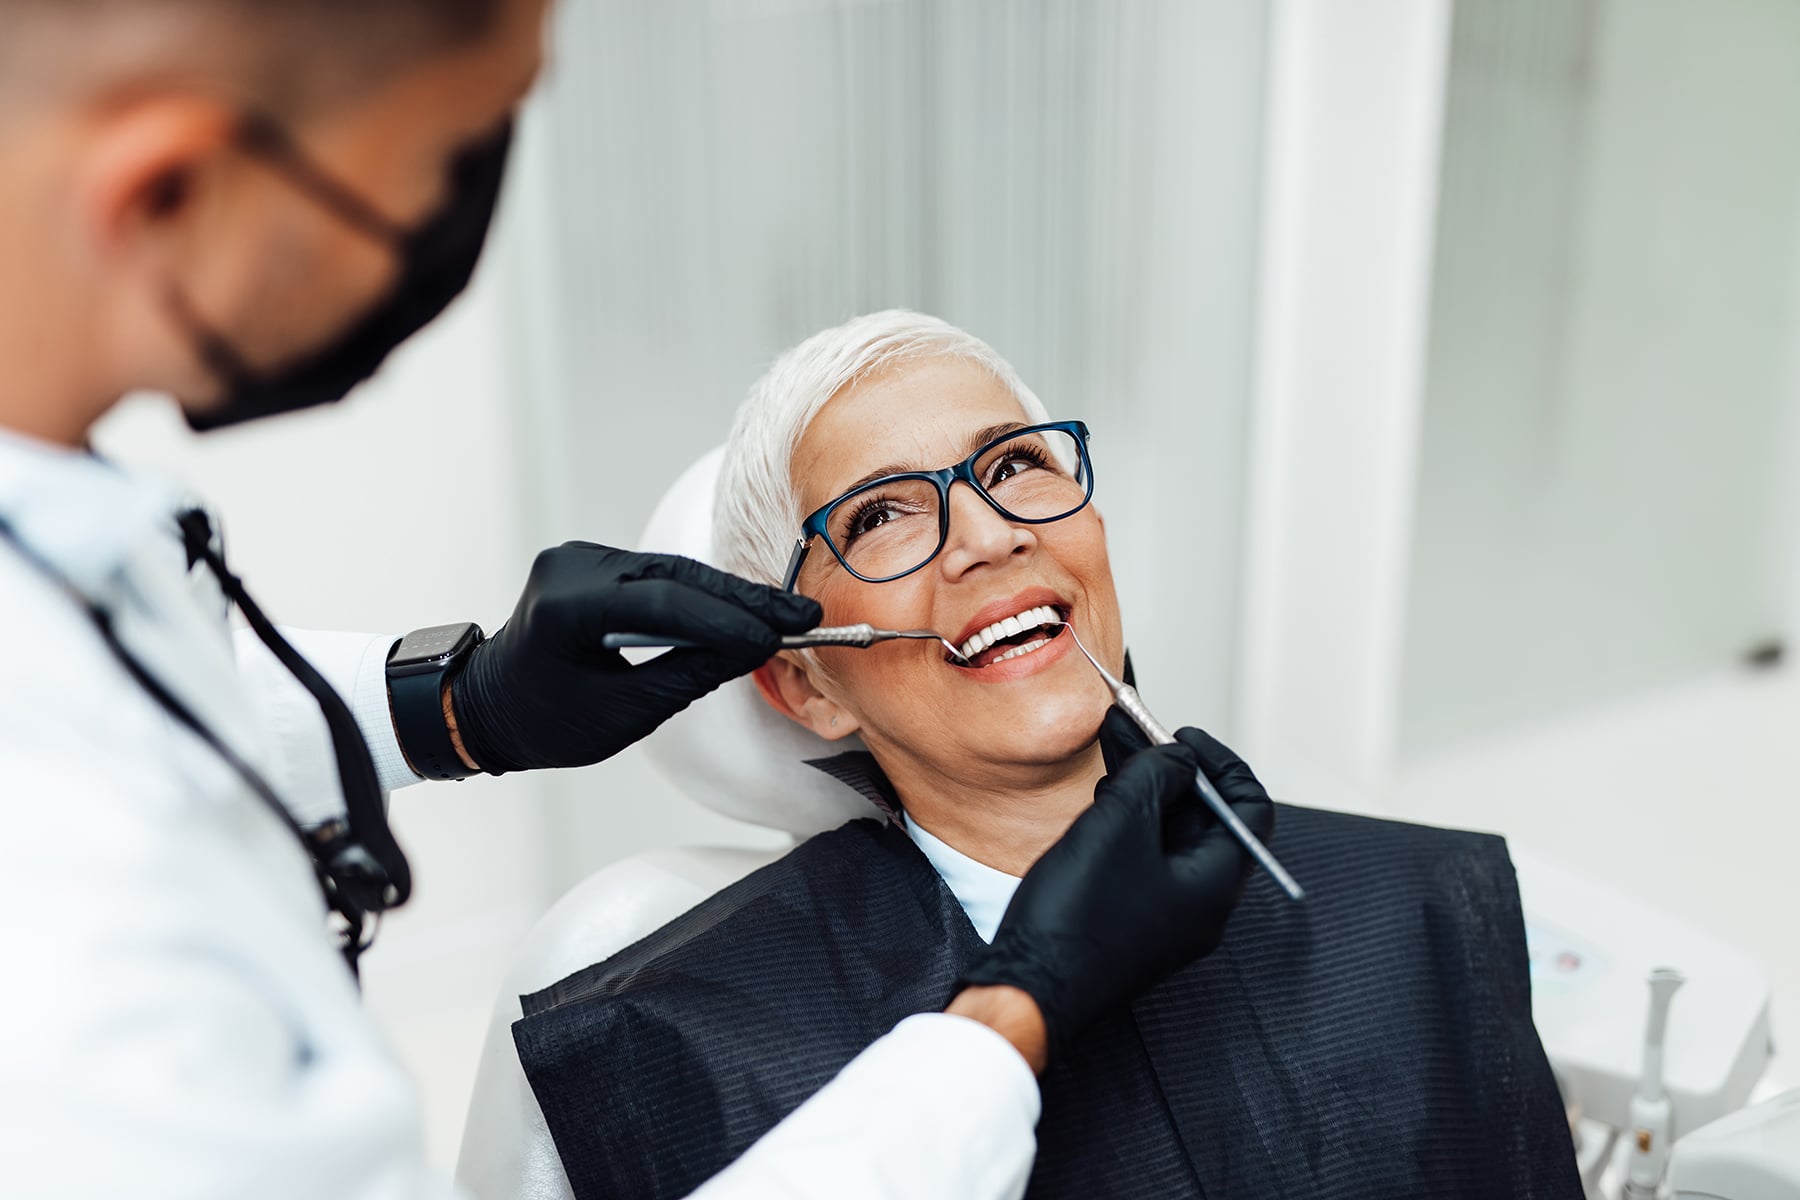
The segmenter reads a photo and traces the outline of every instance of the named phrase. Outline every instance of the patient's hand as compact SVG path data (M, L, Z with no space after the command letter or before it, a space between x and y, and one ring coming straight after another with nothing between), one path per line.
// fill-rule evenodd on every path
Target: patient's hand
M1040 1009L1030 995L1019 988L1008 986L974 986L966 989L957 995L945 1012L971 1019L988 1026L1002 1035L1018 1050L1035 1073L1041 1074L1047 1063L1048 1041L1046 1026Z

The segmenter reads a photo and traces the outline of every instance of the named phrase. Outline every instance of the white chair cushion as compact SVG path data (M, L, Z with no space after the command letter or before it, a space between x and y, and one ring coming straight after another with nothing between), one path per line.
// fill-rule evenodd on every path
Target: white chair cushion
M519 996L542 989L629 946L708 897L787 852L692 848L647 853L604 867L569 892L545 915L522 945L498 997L483 1048L456 1171L459 1182L480 1200L572 1200L572 1193L539 1106L520 1066L510 1028L522 1015ZM602 1068L596 1072L596 1086L608 1084Z
M647 754L660 771L699 804L735 819L805 837L834 828L851 819L876 815L867 801L846 786L806 765L806 761L862 748L859 738L829 743L771 709L748 678L729 683L668 722L643 743ZM714 495L724 450L722 445L702 457L676 480L646 525L641 550L678 554L717 565L712 540Z
M458 1163L457 1178L481 1200L567 1200L572 1195L539 1107L518 1061L510 1026L522 1016L518 996L542 989L628 946L784 852L684 848L645 854L607 866L569 892L538 924L520 949L496 1003L480 1063ZM804 764L861 746L857 739L829 743L771 710L749 680L737 680L695 703L645 741L646 752L657 768L694 801L727 816L803 838L876 813L869 802L846 785ZM717 564L712 542L713 506L723 446L703 456L674 482L647 524L640 548ZM597 1071L596 1087L609 1082Z

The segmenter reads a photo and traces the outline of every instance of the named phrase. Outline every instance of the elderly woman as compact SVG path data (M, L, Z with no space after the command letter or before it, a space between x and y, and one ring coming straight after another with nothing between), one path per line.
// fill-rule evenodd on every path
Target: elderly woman
M719 488L714 537L722 566L818 598L829 622L942 631L960 654L926 641L791 653L764 666L755 681L771 706L828 741L858 737L862 747L814 764L866 795L883 814L817 837L631 948L528 1001L515 1041L578 1196L676 1196L728 1162L904 1015L940 1007L997 927L1021 876L1093 800L1110 759L1131 751L1103 687L1069 631L1116 673L1129 668L1083 423L1054 420L1006 362L980 341L931 317L888 311L825 331L783 356L749 394L732 434ZM1031 1197L1580 1197L1567 1125L1531 1019L1522 917L1505 845L1495 838L1281 806L1276 850L1310 893L1293 905L1263 876L1253 878L1219 948L1050 1061ZM1209 775L1238 789L1257 787L1246 766L1210 740L1200 756Z

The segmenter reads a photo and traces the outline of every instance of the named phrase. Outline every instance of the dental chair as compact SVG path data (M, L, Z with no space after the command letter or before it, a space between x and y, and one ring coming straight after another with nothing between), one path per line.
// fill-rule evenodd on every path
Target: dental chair
M1788 1139L1800 1137L1800 1091L1746 1108L1781 1091L1764 1073L1770 1057L1767 978L1749 958L1680 920L1576 875L1516 844L1512 849L1524 903L1531 962L1534 1020L1565 1093L1589 1197L1615 1197L1631 1139L1633 1099L1641 1088L1647 973L1658 963L1681 967L1689 979L1669 1013L1660 1089L1674 1107L1677 1144L1675 1179L1683 1199L1800 1200L1800 1149L1784 1150ZM623 949L737 880L787 853L782 849L681 848L641 854L603 868L567 893L524 941L501 988L484 1045L457 1168L458 1180L480 1200L572 1200L572 1190L514 1048L510 1026L522 1016L519 1000ZM643 743L654 765L688 796L715 812L801 840L876 811L857 793L804 763L857 747L855 739L829 744L769 710L749 680L736 680L690 707ZM704 456L674 483L646 527L642 548L712 561L711 517L723 447ZM601 1077L595 1086L630 1085Z
M788 852L786 847L770 851L717 848L682 848L645 853L611 864L584 880L553 906L523 942L501 987L483 1048L456 1171L462 1185L481 1200L572 1200L572 1193L543 1117L515 1052L510 1026L522 1016L519 996L540 990L630 945L728 885ZM737 680L691 706L643 743L653 763L690 798L725 816L790 835L796 842L876 811L854 790L805 765L805 761L857 748L855 738L828 744L768 709L749 680ZM700 459L676 481L648 522L641 548L711 561L711 513L723 446Z

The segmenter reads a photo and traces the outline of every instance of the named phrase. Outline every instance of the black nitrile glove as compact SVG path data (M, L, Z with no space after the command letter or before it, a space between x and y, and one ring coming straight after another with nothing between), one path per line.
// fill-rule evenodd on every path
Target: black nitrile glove
M1154 747L1116 706L1109 713L1100 735L1109 773L1097 786L1095 802L1029 871L1012 898L989 952L963 977L962 984L1017 986L1032 996L1043 1015L1053 1054L1079 1036L1095 1019L1136 999L1177 970L1215 950L1243 889L1252 860L1199 798L1192 776L1200 766L1234 810L1265 843L1275 825L1272 802L1249 768L1225 747L1197 728L1179 729L1177 745Z
M453 712L466 751L484 771L494 774L537 768L581 766L601 761L648 735L666 720L727 681L758 668L778 649L780 636L817 627L823 613L816 601L746 581L683 557L630 552L578 541L540 553L510 621L476 650L451 685ZM601 644L604 635L614 632L651 634L698 642L717 649L676 649L637 666Z

